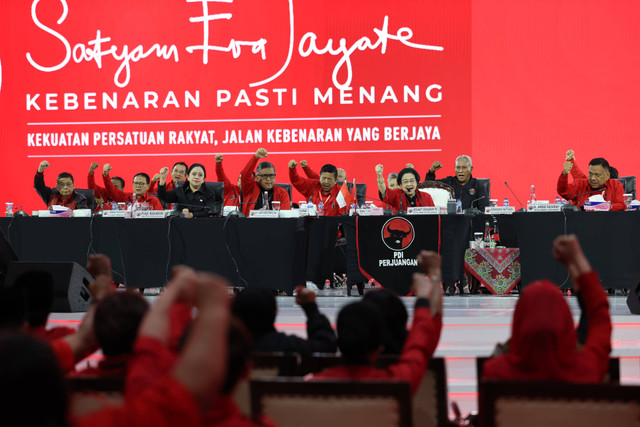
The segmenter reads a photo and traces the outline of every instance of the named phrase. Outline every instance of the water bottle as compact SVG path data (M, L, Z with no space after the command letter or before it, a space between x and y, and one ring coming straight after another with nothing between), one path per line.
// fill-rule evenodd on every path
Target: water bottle
M324 216L324 203L322 199L320 199L318 203L317 215L320 216Z
M536 200L535 189L535 185L531 185L530 199L530 203L534 203Z
M503 207L508 207L509 205L509 201L507 197L505 197L503 201Z
M462 214L463 212L461 199L457 199L456 202L456 214Z
M349 212L349 216L352 216L357 215L357 204L354 202L352 202L350 206Z
M13 217L13 212L14 214L13 207L14 206L12 202L6 202L6 206L5 215L7 217Z
M493 233L492 238L493 242L492 247L500 245L500 239L498 226L498 222L496 217L493 217Z
M484 240L484 247L486 248L490 247L491 243L491 232L490 223L488 219L485 221Z
M268 193L269 192L265 191L263 193L263 205L262 210L270 210L269 203Z

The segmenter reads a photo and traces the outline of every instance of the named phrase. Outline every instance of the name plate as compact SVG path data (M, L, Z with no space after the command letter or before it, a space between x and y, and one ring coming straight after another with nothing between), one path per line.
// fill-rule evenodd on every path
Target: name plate
M534 204L528 204L527 207L527 211L530 212L559 212L563 209L562 208L563 205L559 204L541 204L538 203Z
M105 210L101 213L103 217L116 218L124 218L125 216L126 211L122 210Z
M427 207L407 207L407 215L435 215L446 214L446 208L435 206L431 206Z
M249 217L252 218L278 218L278 216L279 212L274 210L251 210L250 213Z
M145 211L135 211L132 213L132 217L135 218L165 218L166 215L164 210L149 210Z
M239 211L240 209L236 206L224 206L223 209L223 216L225 216L225 217L229 215L229 213L237 210Z
M370 209L360 208L359 208L355 210L358 216L370 216L372 215L370 211Z
M510 215L514 213L515 211L515 207L511 206L503 207L505 206L499 207L495 206L497 207L485 207L485 214L496 215L503 214Z

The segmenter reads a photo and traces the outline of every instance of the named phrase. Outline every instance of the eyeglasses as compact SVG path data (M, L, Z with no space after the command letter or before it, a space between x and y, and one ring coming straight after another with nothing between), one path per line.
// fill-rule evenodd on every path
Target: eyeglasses
M142 186L149 185L145 182L138 182L134 181L133 184L135 186Z
M258 174L257 176L264 179L271 179L269 180L275 179L276 175L277 174Z
M410 179L412 180L402 180L401 183L404 184L415 184L417 181L414 179Z

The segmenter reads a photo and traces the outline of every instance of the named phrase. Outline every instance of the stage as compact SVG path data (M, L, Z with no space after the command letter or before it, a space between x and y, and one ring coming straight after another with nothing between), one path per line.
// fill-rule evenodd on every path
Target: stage
M497 342L506 340L510 334L510 324L514 308L517 301L517 295L500 297L485 295L457 295L444 298L444 326L441 337L435 356L445 358L448 379L449 413L451 400L457 402L464 414L477 408L477 396L475 366L475 357L489 355ZM640 384L640 316L631 315L626 304L626 296L610 296L609 300L613 324L612 357L620 357L621 384ZM296 305L293 297L278 297L278 315L276 321L278 330L306 337L306 321L303 311ZM325 314L334 325L340 308L346 304L358 300L358 297L347 297L344 289L319 290L318 304L321 312ZM83 313L53 313L50 318L49 326L77 324L82 317ZM573 297L566 297L577 322L578 309L577 300ZM406 296L403 300L409 312L411 321L414 299ZM96 362L100 356L92 356L91 363ZM152 304L158 297L147 297Z

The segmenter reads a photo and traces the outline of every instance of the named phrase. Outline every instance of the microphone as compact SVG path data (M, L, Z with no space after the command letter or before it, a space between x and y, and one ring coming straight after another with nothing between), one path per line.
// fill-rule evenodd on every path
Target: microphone
M579 197L586 195L603 192L602 188L597 190L590 190L592 191L577 194L567 199L567 204L565 204L562 208L562 210L567 211L578 211L580 210L579 206L576 206L578 205L571 202L571 201Z
M512 194L516 200L520 205L521 208L517 211L520 212L526 212L526 209L524 209L522 204L521 202L515 193L508 184L506 180L505 182L504 182L506 186Z
M478 201L487 198L487 196L481 196L471 202L471 206L468 208L463 210L463 213L468 214L477 215L482 213L477 207L473 207L473 204Z

